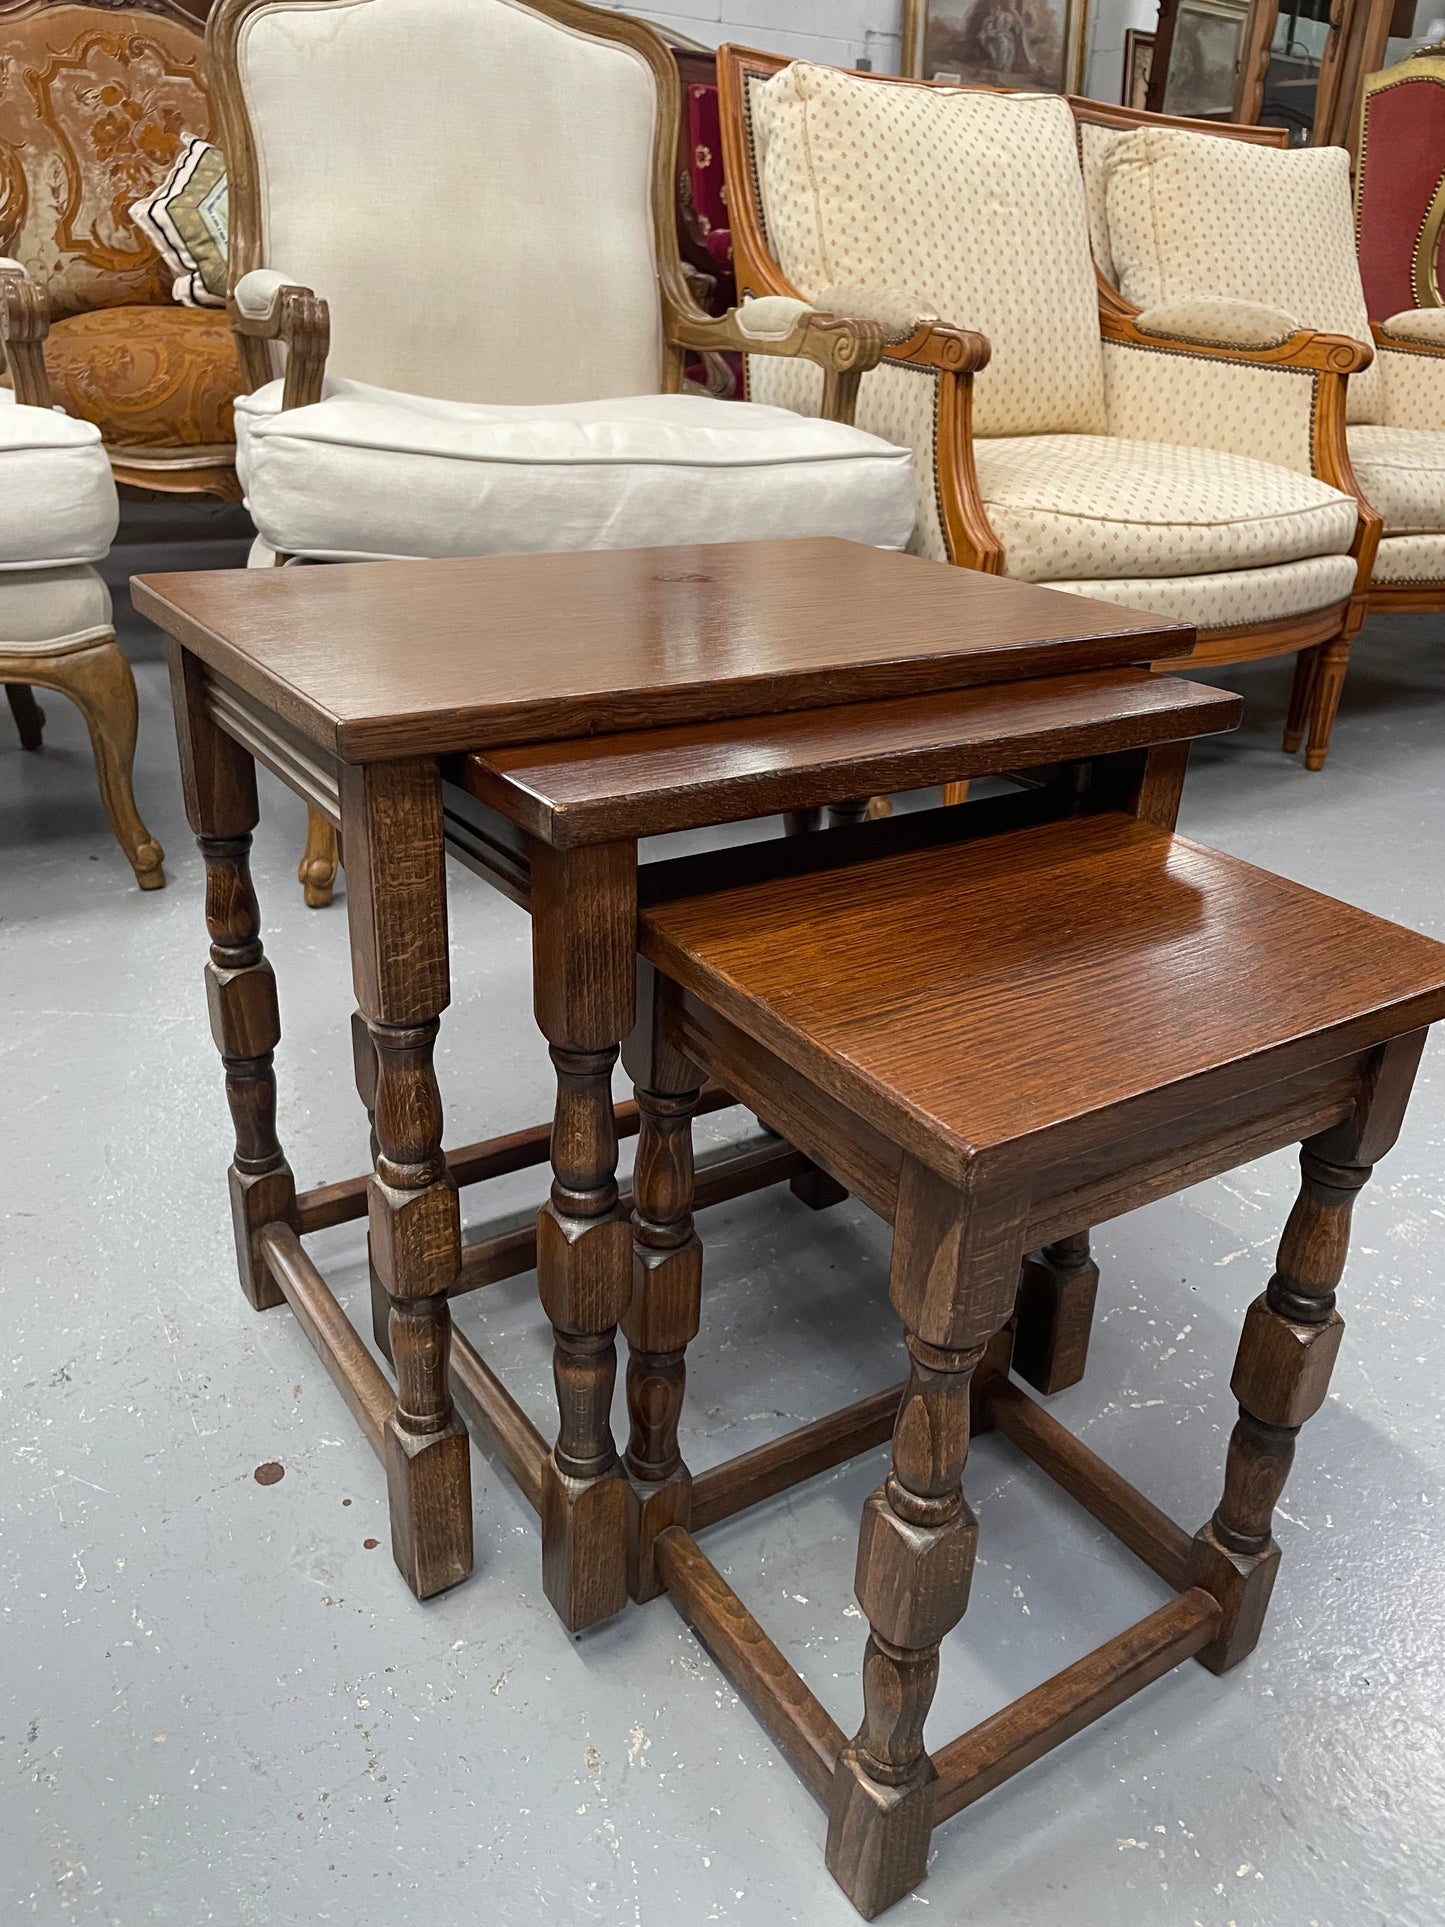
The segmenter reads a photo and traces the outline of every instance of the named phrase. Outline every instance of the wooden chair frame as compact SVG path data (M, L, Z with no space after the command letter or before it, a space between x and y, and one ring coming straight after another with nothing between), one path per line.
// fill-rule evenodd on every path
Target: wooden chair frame
M736 311L720 317L709 316L693 296L678 242L675 193L681 91L675 60L658 31L645 21L573 0L529 0L531 11L575 33L624 46L642 57L654 78L657 100L650 196L664 350L660 392L680 392L688 355L762 353L812 361L824 370L824 415L851 423L860 376L881 359L884 333L877 322L810 311L799 315L785 337L764 340L744 332ZM239 75L238 46L247 21L275 0L220 0L208 20L206 38L208 73L223 146L228 157L230 224L229 282L232 289L246 272L271 265L264 260L260 184L252 129ZM306 405L321 398L329 343L329 318L325 298L311 289L290 285L279 290L270 312L260 319L242 313L232 298L228 309L243 367L253 389L275 378L274 349L286 348L283 410ZM313 810L299 876L309 906L329 903L339 856L333 827Z
M1308 731L1307 767L1318 770L1325 762L1352 644L1370 604L1368 586L1382 521L1364 497L1350 465L1345 436L1346 377L1370 359L1361 343L1304 329L1274 348L1245 349L1204 342L1172 343L1137 328L1138 310L1097 272L1101 339L1164 353L1219 360L1246 367L1285 366L1310 371L1315 385L1312 443L1312 469L1320 479L1355 497L1360 508L1351 553L1357 562L1356 585L1346 602L1304 616L1216 629L1202 634L1189 661L1202 668L1294 652L1299 659L1284 735L1285 751L1297 752ZM936 436L938 505L950 562L992 573L1005 573L1005 548L990 524L980 493L972 449L972 380L986 360L987 343L962 328L925 321L906 338L887 341L882 361L937 371ZM767 78L791 63L784 57L726 45L718 52L724 151L739 295L796 294L767 242L747 105L749 80ZM1276 146L1286 143L1283 130L1188 120L1068 97L1076 122L1119 128L1166 126ZM934 83L912 77L859 75L882 84L930 88Z
M36 685L64 694L81 710L90 737L101 796L113 832L143 891L165 887L164 852L141 818L134 797L132 775L138 723L137 695L130 665L111 634L87 646L54 653L6 648L0 635L0 677L24 750L38 752L43 746L44 713L32 694ZM0 362L9 369L17 404L49 409L53 401L42 348L49 328L44 293L23 274L0 272Z

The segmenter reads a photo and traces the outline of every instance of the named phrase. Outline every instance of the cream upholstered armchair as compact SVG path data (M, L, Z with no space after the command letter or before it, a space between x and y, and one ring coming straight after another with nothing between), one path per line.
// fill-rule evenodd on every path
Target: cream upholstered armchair
M1371 328L1357 257L1347 153L1340 148L1282 149L1241 144L1207 132L1148 126L1116 138L1094 152L1104 224L1096 240L1102 271L1118 285L1126 307L1196 299L1263 304L1294 318L1293 326L1324 329L1375 344L1374 364L1350 376L1346 433L1349 458L1362 493L1384 519L1369 585L1370 609L1445 609L1445 310L1435 306L1402 312Z
M49 327L43 294L18 261L0 257L0 348L12 386L0 389L0 674L24 750L42 749L44 716L32 693L36 686L57 690L78 705L88 727L102 797L113 831L143 890L164 886L163 852L139 816L131 785L137 729L137 696L131 668L114 640L108 591L92 564L106 556L118 523L117 491L98 427L54 410L42 351Z
M877 315L888 333L883 363L860 383L857 422L915 449L919 513L911 546L923 554L1192 622L1200 630L1194 661L1216 663L1297 650L1328 671L1297 674L1285 746L1297 748L1308 720L1310 767L1322 764L1379 523L1356 499L1344 444L1346 375L1370 362L1367 346L1299 328L1282 315L1160 310L1137 317L1101 288L1093 264L1074 113L1067 100L858 75L724 47L719 60L730 212L740 292L796 295ZM749 361L749 393L804 408L819 395L805 371ZM962 328L986 336L993 358L982 368Z
M220 0L208 23L208 66L230 172L231 315L254 392L237 404L238 466L259 537L254 564L639 546L828 534L902 548L914 518L909 452L849 426L858 377L882 352L877 323L833 317L800 300L762 301L715 319L691 298L677 248L673 194L678 82L671 53L645 22L562 0ZM738 350L812 363L822 385L822 419L680 392L688 353ZM309 903L328 898L337 857L330 827L314 816L302 873Z

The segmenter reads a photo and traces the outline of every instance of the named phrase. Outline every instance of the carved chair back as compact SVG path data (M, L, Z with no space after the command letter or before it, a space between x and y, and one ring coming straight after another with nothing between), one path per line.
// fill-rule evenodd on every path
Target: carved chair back
M52 321L108 306L171 304L171 275L154 247L128 216L129 204L155 189L173 164L185 134L210 135L212 119L199 23L175 0L150 0L124 7L53 4L48 0L23 0L0 8L0 253L19 259L46 295Z
M1445 214L1445 51L1430 49L1364 79L1360 112L1355 193L1356 238L1369 316L1378 322L1415 307L1441 306L1440 259Z
M642 21L566 0L220 0L208 23L208 59L230 174L230 280L263 266L324 296L331 310L328 373L443 399L558 404L657 391L663 380L662 292L686 304L672 202L679 103L675 65L661 38ZM245 342L253 382L269 378L266 344Z

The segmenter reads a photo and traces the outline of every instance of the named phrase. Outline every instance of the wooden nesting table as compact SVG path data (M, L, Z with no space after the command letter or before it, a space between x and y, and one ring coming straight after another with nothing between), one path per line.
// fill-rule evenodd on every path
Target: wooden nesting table
M571 1631L596 1623L626 1603L636 1481L681 1392L680 1371L627 1324L635 1270L670 1262L616 1185L618 1134L637 1129L637 1106L613 1107L610 1078L636 1020L637 906L689 889L819 869L1109 809L1172 828L1191 738L1235 726L1239 699L1137 667L1189 650L1192 630L1098 603L843 542L819 540L679 549L148 576L133 582L135 605L168 633L188 815L206 862L209 1007L237 1138L229 1181L242 1286L258 1310L288 1301L387 1470L395 1562L418 1597L455 1585L472 1569L472 1518L465 1413L542 1517L544 1590ZM358 1090L372 1121L372 1173L298 1193L275 1128L278 1004L248 867L259 760L341 829L357 1014L352 1018ZM557 1070L556 1113L547 1126L447 1152L432 1052L450 989L444 857L448 852L532 912L535 1014ZM449 1319L449 1298L535 1266L555 1345L559 1432L550 1446ZM889 1436L898 1388L697 1478L689 1515L696 1530ZM379 1345L394 1364L393 1388L303 1246L308 1233L367 1215ZM1059 1350L1080 1354L1077 1306L1068 1296L1088 1266L1073 1237L1057 1261L1035 1260L1032 1330L1018 1335L1050 1385L1068 1381ZM461 1239L458 1187L548 1159L553 1182L535 1229ZM785 1141L766 1142L698 1173L700 1204L787 1179L815 1206L845 1194ZM638 866L640 838L783 813L800 826L831 805L839 827ZM857 798L1006 773L1008 790L960 805L859 823ZM627 1384L634 1434L625 1465L609 1428L619 1323L635 1346Z

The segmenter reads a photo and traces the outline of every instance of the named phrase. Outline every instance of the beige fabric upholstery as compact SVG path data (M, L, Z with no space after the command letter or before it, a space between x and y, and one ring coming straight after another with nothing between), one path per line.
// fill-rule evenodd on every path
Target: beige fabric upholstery
M651 70L632 50L567 29L507 0L281 0L251 16L238 47L240 74L256 142L264 212L264 261L313 289L330 303L334 374L444 398L516 403L592 399L656 391L660 381L661 343L650 198L656 95Z
M1169 340L1248 348L1263 348L1281 345L1298 332L1300 325L1290 313L1256 302L1208 296L1195 296L1162 303L1140 312L1135 319L1140 331Z
M0 389L0 571L58 568L98 560L107 553L118 523L118 496L98 428L57 411L17 404L10 389Z
M1190 622L1202 632L1294 617L1326 609L1344 601L1354 588L1356 565L1352 556L1321 556L1293 563L1207 575L1139 580L1052 581L1045 586L1152 613L1166 619Z
M1379 545L1372 580L1372 586L1445 585L1445 533L1385 537Z
M1445 425L1437 432L1361 424L1349 429L1348 442L1351 465L1368 500L1381 512L1386 535L1445 532Z
M1409 351L1392 351L1377 344L1377 359L1384 385L1385 403L1382 420L1392 426L1423 430L1445 429L1445 357Z
M238 467L258 533L276 551L330 559L556 551L830 535L888 547L903 548L912 530L914 484L910 452L852 427L759 406L690 395L658 395L524 408L448 402L328 378L324 398L312 406L282 411L279 381L237 403Z
M1127 137L1129 130L1102 126L1079 119L1076 128L1077 144L1084 189L1091 248L1096 265L1107 282L1116 286L1116 269L1110 248L1107 210L1108 159L1118 142Z
M949 561L941 519L936 462L936 415L939 377L930 369L893 364L879 367L861 379L855 422L860 429L912 451L915 523L907 546L910 552L938 561ZM821 403L822 370L801 361L750 356L747 364L749 393L753 400L815 416Z
M1162 343L1156 348L1108 341L1103 348L1110 434L1143 441L1167 432L1173 441L1266 460L1310 475L1316 378L1307 370L1285 366L1249 367Z
M1435 346L1445 346L1445 308L1426 308L1404 311L1393 315L1381 324L1386 333L1408 340Z
M1355 252L1348 157L1342 149L1278 149L1175 129L1142 128L1114 145L1107 162L1107 211L1110 246L1122 294L1142 308L1200 295L1259 302L1298 316L1304 326L1370 342L1370 329ZM1383 383L1373 367L1350 377L1348 407L1351 421L1383 420Z
M1101 431L1105 425L1096 292L1071 113L1063 99L898 85L797 62L752 88L751 100L760 189L769 242L788 280L812 301L827 287L848 284L896 291L950 323L983 331L992 344L992 361L975 381L975 427L986 435Z
M0 573L0 653L64 654L113 636L111 600L106 586L95 570L83 564L70 567Z
M1218 451L1100 437L1038 436L976 443L979 488L992 524L1005 546L1006 574L1031 581L1168 577L1257 568L1348 550L1358 522L1354 500L1310 476Z

